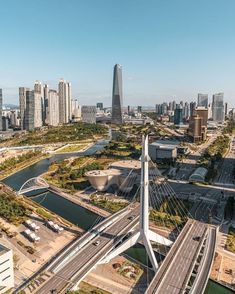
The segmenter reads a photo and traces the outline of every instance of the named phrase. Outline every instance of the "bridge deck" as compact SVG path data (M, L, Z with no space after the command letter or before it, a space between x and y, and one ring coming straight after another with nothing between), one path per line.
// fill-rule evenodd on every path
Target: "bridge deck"
M122 218L102 232L101 235L95 238L92 243L90 243L77 253L77 255L70 261L39 289L34 293L41 294L50 293L51 289L56 289L58 293L64 293L67 286L74 285L79 281L96 265L98 261L104 257L107 252L112 249L120 235L125 234L133 227L133 222L135 225L139 221L137 216L138 214L139 206L131 211L128 215ZM94 241L100 240L100 244L97 246L94 245ZM130 220L130 216L135 217L134 220Z
M186 224L184 228L171 249L147 290L146 294L154 293L158 293L177 294L181 293L186 286L188 279L193 268L194 262L198 253L207 230L207 225L191 220L189 220Z

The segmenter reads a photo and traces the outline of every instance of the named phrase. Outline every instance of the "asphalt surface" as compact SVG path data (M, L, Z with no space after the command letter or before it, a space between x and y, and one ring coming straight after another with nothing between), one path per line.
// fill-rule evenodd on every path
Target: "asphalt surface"
M146 294L155 293L180 294L185 287L190 274L193 269L195 259L199 251L202 239L203 239L207 229L207 226L204 224L199 222L191 221L191 225L188 228L184 237L183 240L178 237L178 238L174 245L177 250L171 256L170 263L169 260L164 273L160 269L155 276L149 287L146 292ZM164 267L165 259L162 265L163 269ZM186 232L182 231L183 235Z
M195 284L197 284L194 291L191 292L194 294L199 294L204 293L205 287L207 283L209 275L210 275L211 266L213 262L216 243L216 229L215 227L211 227L208 232L209 232L208 236L209 240L209 243L207 247L208 249L208 251L205 257L204 263L205 265L202 269L199 275L199 277Z
M102 232L101 235L93 239L92 243L90 243L78 252L74 258L69 262L39 289L34 293L40 294L44 294L51 293L51 290L55 290L59 293L66 293L66 288L72 285L76 284L76 282L81 280L94 266L98 261L102 259L107 252L113 248L117 241L117 236L124 235L133 227L133 224L137 224L138 221L139 207L132 210L131 209L129 214L122 218ZM94 245L94 241L99 241L99 246ZM129 218L133 215L134 220Z
M222 166L219 169L219 174L216 178L215 182L218 184L234 185L235 187L235 180L233 172L235 163L235 137L232 137L231 143L230 145L230 149L228 153L224 159L223 162Z

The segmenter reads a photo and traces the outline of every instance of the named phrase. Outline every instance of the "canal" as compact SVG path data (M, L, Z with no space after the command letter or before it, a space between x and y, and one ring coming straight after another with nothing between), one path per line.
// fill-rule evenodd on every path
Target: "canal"
M74 203L51 192L47 192L47 193L32 197L32 195L27 196L33 200L51 211L85 230L89 229L92 226L98 221L101 220L101 217L94 213ZM68 158L75 156L82 156L93 155L98 151L103 149L108 142L107 140L100 140L84 152L60 154L53 155L53 156L47 159L44 159L14 174L3 180L3 182L15 190L18 191L23 184L29 179L38 176L47 171L51 163L57 161L61 161ZM136 245L135 247L128 249L125 253L131 257L135 259L140 261L141 263L146 264L147 258L145 250L142 245ZM206 290L204 294L226 294L235 293L226 288L210 280L209 281ZM160 258L160 255L155 257Z
M48 192L32 198L32 194L28 194L27 196L44 207L74 224L80 227L85 230L89 229L96 221L100 221L102 218L98 215L54 193ZM44 159L20 171L19 171L3 180L3 182L15 190L18 191L23 184L29 179L38 176L47 171L51 163L57 161L61 161L67 158L75 156L83 156L92 155L103 148L109 142L105 140L100 140L92 146L85 151L76 153L57 154L47 159Z

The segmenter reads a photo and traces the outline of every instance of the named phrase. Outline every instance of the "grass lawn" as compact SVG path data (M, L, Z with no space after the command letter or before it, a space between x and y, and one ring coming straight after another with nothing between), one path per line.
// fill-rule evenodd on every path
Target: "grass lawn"
M56 153L66 153L73 152L77 152L81 150L87 146L87 144L70 144L72 145L68 145L63 148L62 148Z
M226 250L231 251L229 252L235 253L235 229L230 226L227 239L226 246L225 245L226 249Z

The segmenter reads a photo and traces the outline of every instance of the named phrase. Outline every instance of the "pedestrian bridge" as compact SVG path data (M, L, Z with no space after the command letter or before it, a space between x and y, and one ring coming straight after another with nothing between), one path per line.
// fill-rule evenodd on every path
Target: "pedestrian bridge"
M34 191L38 190L47 189L49 188L49 184L46 181L46 180L40 177L35 177L27 180L21 187L17 193L18 195L23 194Z

